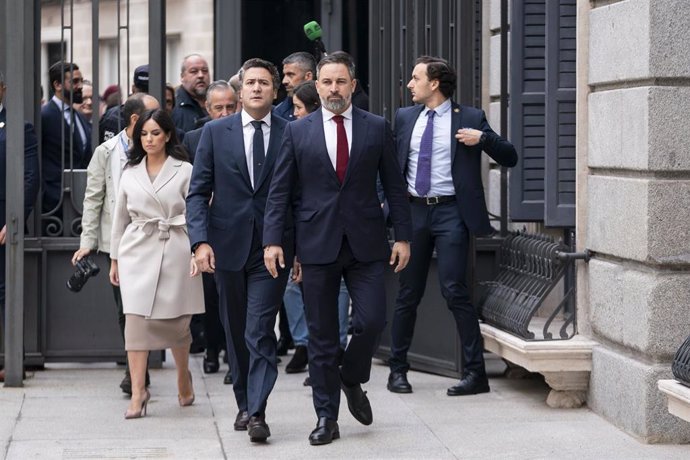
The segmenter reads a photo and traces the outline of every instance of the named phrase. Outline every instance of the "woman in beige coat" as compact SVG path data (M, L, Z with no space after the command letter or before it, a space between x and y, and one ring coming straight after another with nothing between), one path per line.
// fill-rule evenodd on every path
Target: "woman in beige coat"
M120 285L124 312L126 316L125 345L128 355L132 380L132 396L125 418L137 418L145 415L150 394L144 384L148 352L152 350L171 348L177 368L178 400L181 406L191 405L195 399L188 365L191 336L189 328L191 314L204 313L202 283L190 252L190 244L186 231L185 204L192 168L176 137L173 121L165 111L159 109L143 113L134 127L129 161L122 175L113 219L110 278L113 285Z

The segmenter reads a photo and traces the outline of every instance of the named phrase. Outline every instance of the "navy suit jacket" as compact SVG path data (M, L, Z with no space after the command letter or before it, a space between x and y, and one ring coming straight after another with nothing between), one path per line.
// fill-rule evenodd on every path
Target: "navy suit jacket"
M29 123L25 123L24 128L24 140L25 144L24 153L25 158L24 173L24 208L25 218L27 218L31 212L36 199L39 186L39 171L37 151L37 138L33 126ZM4 108L0 113L0 124L5 124L0 129L0 179L4 185L0 189L0 228L6 224L6 203L7 199L6 182L6 174L7 152L6 147L7 131L6 118L7 112Z
M187 151L189 158L190 163L194 163L195 154L202 135L203 127L187 132L181 142Z
M63 169L86 169L92 156L91 141L91 126L79 112L74 112L75 118L78 117L84 130L86 138L86 144L83 143L77 127L74 128L72 160L70 163L70 127L64 119L60 109L52 100L42 107L41 114L42 171L43 177L43 212L51 211L59 202L61 195L61 182ZM61 145L64 136L65 147L64 152Z
M214 250L217 268L228 271L237 271L244 267L248 259L255 231L261 237L267 198L281 139L287 122L275 115L271 116L270 139L263 168L256 189L252 188L246 160L241 113L209 122L205 125L196 151L187 202L187 223L191 246L201 242L208 242ZM290 248L294 243L291 224L281 233L280 242Z
M489 125L483 110L467 106L462 106L452 102L451 137L450 141L452 178L457 198L457 203L461 217L470 231L475 234L484 235L493 233L489 221L481 175L481 155L482 149L501 166L512 167L517 163L517 154L513 145L494 132ZM423 104L410 107L401 108L397 111L395 119L395 133L400 166L404 177L407 177L407 163L412 132L417 119L424 108ZM457 141L455 134L459 128L473 128L483 131L487 136L483 145L468 146Z
M300 262L307 264L325 264L335 262L345 235L355 258L363 263L386 259L391 255L376 185L378 175L391 208L391 217L397 241L409 241L412 237L410 210L404 183L395 154L395 146L390 128L383 118L354 107L352 113L352 134L349 163L342 186L329 157L325 141L321 108L302 119L290 123L286 128L267 204L264 228L264 245L278 245L289 215L289 205L293 203L296 237L296 255Z
M288 121L293 121L296 119L294 115L294 107L292 97L287 96L283 101L274 108L274 113L280 117Z

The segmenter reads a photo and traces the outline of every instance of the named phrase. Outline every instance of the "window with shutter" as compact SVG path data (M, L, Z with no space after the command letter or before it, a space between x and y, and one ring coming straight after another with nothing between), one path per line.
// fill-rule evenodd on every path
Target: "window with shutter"
M563 227L575 227L575 132L576 114L575 110L576 64L576 0L561 0L557 2L547 2L547 79L546 102L545 209L544 222L546 226Z
M510 214L513 221L544 221L546 226L566 227L575 226L575 150L576 0L517 0L512 3L510 109L511 131L510 138L518 151L520 163L510 172Z
M545 116L546 70L546 0L517 0L511 3L511 46L510 55L511 79L509 83L510 101L510 139L517 149L519 158L518 164L510 171L510 216L513 221L541 221L544 217L544 192L546 128Z

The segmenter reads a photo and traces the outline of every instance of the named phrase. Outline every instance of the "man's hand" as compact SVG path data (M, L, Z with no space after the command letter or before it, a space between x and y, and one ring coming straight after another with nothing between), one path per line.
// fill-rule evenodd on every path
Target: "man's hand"
M407 266L410 256L410 246L409 242L403 241L399 241L394 243L389 263L391 266L395 264L397 258L398 263L394 270L395 274L401 271Z
M215 273L215 258L213 250L210 245L206 243L203 243L199 245L194 253L194 260L198 268L201 272L210 273Z
M111 263L109 275L110 281L114 286L118 286L120 285L119 281L118 264L117 260L111 260Z
M294 283L301 283L302 281L302 274L301 265L298 261L297 257L295 255L293 262L292 279Z
M283 251L281 246L277 245L269 245L264 248L264 262L267 269L273 278L278 278L278 269L276 263L276 259L280 268L285 268L284 256Z
M5 245L6 243L6 225L4 225L0 231L0 245Z
M78 261L87 256L91 253L91 249L89 248L79 248L74 254L71 261L74 267L75 264L76 266L77 261Z
M481 136L483 132L479 130L470 128L461 128L456 132L455 138L460 142L468 146L473 146L477 145L480 141Z

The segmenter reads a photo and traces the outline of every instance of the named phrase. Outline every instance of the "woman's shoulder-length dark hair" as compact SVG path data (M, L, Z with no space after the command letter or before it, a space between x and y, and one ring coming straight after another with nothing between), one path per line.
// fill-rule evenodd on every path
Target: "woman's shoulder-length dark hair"
M179 141L177 135L174 123L170 115L163 109L155 109L143 112L134 126L132 134L132 146L128 153L129 160L127 165L137 165L145 158L146 152L143 147L141 139L141 134L144 125L148 120L152 120L156 122L169 138L165 146L166 155L182 161L190 161L186 151Z
M312 79L301 83L296 87L293 93L305 106L308 113L311 113L318 109L321 105L320 97L316 89L315 83Z

